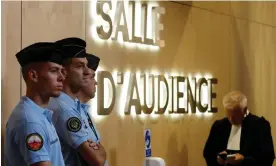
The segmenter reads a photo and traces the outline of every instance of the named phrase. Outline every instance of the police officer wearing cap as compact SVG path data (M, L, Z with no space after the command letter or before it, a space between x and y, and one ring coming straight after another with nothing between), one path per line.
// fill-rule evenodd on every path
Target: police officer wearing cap
M16 54L17 59L22 68L22 74L27 86L26 95L21 98L20 101L12 112L8 120L6 127L4 155L6 166L64 166L64 162L61 150L61 147L59 139L55 129L52 123L52 111L45 108L49 101L50 97L58 97L62 91L64 78L61 72L62 68L61 64L63 56L54 43L35 43L25 48Z
M67 38L55 42L61 46L61 50L65 55L66 59L63 63L64 71L66 77L64 83L64 88L62 94L57 98L52 98L47 108L54 109L53 121L61 142L62 147L62 151L66 166L82 166L86 164L92 166L101 166L104 164L99 157L101 152L96 148L95 143L89 141L91 137L90 137L88 125L86 122L87 118L86 114L82 111L80 102L77 97L79 92L81 88L87 84L87 80L90 76L89 71L87 66L86 51L86 43L84 40L77 38Z
M86 126L84 126L88 129L89 133L89 137L93 140L91 141L96 142L99 150L100 154L99 158L106 163L103 165L107 166L106 153L105 149L104 148L100 142L100 135L98 131L89 114L89 107L88 101L95 97L96 87L97 83L95 79L95 73L98 67L100 60L100 58L94 55L90 54L88 54L86 58L87 58L88 63L87 65L89 69L90 76L88 80L87 78L87 84L83 87L81 89L78 95L78 99L79 99L81 103L81 107L86 116L86 119L84 119Z

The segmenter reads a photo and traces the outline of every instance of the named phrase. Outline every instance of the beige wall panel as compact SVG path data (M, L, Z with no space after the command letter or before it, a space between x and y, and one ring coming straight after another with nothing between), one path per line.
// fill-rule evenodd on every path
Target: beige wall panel
M10 2L4 1L6 2L1 2L1 10L2 8L1 14L2 22L1 20L2 28L1 32L2 34L1 39L2 43L1 57L2 62L1 63L1 85L2 89L1 94L2 98L1 99L1 130L2 136L1 140L2 144L2 152L1 154L3 160L4 140L5 130L6 123L10 114L18 102L20 98L20 68L15 56L15 55L21 48L21 30L20 32L21 24L21 10L20 8L22 3L18 2ZM2 166L4 161L2 160Z
M233 41L232 45L233 49L231 52L233 58L235 58L234 63L232 63L231 67L234 72L232 79L232 89L236 89L244 91L248 97L249 103L249 109L253 108L252 111L260 109L261 104L257 102L259 99L258 93L259 95L262 89L254 87L261 87L261 80L259 79L261 75L260 70L260 62L262 58L263 50L261 40L262 36L261 31L261 25L242 20L236 19L232 19L232 27L231 34Z
M275 104L274 100L275 98L275 62L276 64L275 55L276 51L274 46L276 37L275 28L237 19L233 19L232 22L231 38L232 70L231 68L232 74L231 81L232 89L240 90L246 94L248 98L249 110L255 114L259 116L263 116L270 121L274 143L275 144L276 139L276 135L275 110L274 112Z
M156 74L173 73L184 76L194 76L199 73L204 76L208 73L219 80L214 90L217 94L214 104L218 107L218 113L211 116L190 114L180 116L176 119L162 115L156 119L151 116L142 121L140 116L133 117L128 114L122 118L117 113L123 111L125 104L125 98L120 94L125 87L116 84L116 102L112 113L100 120L97 116L93 117L101 134L102 142L108 154L109 166L141 166L144 158L144 128L150 128L152 132L152 155L164 158L168 166L200 166L206 164L202 155L203 148L213 121L225 116L222 106L222 97L233 88L243 91L248 97L250 111L269 120L271 124L274 142L276 144L275 100L276 64L276 29L271 26L276 26L275 2L182 2L188 5L170 2L160 2L160 5L165 7L167 13L161 17L161 21L164 25L164 30L161 34L161 38L165 40L167 46L157 51L146 49L129 48L125 45L120 45L116 41L96 43L97 34L91 34L91 25L95 22L91 19L89 2L62 2L31 2L23 1L22 30L21 26L21 2L2 2L2 23L4 27L2 31L2 106L2 134L4 126L11 111L18 102L21 88L23 96L25 92L25 85L24 81L20 89L20 68L14 55L23 47L38 41L53 41L64 37L75 36L86 39L88 52L94 53L101 58L100 70L115 71L152 72ZM92 101L93 107L95 107L95 100ZM96 112L93 108L90 112Z
M210 2L200 1L202 2L198 1L175 1L173 2L178 3L180 4L192 6L200 8L204 10L204 9L212 11L217 13L230 14L230 2L225 1L223 2L218 2L220 1L215 2L215 1Z
M192 5L200 8L210 10L217 13L230 14L230 2L224 1L226 2L209 2L205 1L207 2L194 1L193 3L192 1Z
M119 111L123 111L117 102L112 113L103 120L96 123L101 133L102 141L108 153L108 158L111 165L123 166L132 165L136 166L141 165L144 157L144 142L143 133L145 128L150 128L152 131L152 142L153 156L163 157L167 164L179 166L202 165L206 164L203 157L194 157L202 154L203 148L209 132L212 123L216 119L225 115L222 109L221 98L230 88L230 82L229 45L229 31L230 19L228 16L220 15L208 11L181 5L169 2L159 3L166 8L166 14L161 18L165 28L161 38L166 40L166 48L161 48L159 52L154 52L137 50L133 51L123 47L120 48L116 42L99 44L94 40L97 36L91 37L88 30L86 39L88 43L88 51L96 54L101 57L101 69L112 71L116 69L119 71L131 70L135 72L137 68L141 71L151 71L156 68L161 74L172 71L184 76L193 75L200 73L203 75L209 74L218 79L218 83L215 87L218 97L214 101L219 108L219 112L211 117L192 115L184 115L178 120L168 118L162 116L154 123L147 119L144 124L140 123L138 119L134 119L130 116L125 116L123 120L115 113ZM88 16L87 27L91 26L93 23ZM120 87L116 87L117 92L120 91Z
M197 7L202 9L203 10L210 10L218 14L220 13L230 15L232 16L241 18L252 21L256 21L265 24L270 25L275 27L276 25L276 17L275 19L276 11L276 2L263 1L259 2L239 2L235 1L229 2L231 1L219 2L210 2L188 1L176 1L175 3Z
M266 2L262 1L258 2L236 2L236 1L230 3L230 9L231 15L248 20L252 21L256 21L261 23L270 25L275 27L276 25L276 16L275 18L276 12L276 2Z
M53 41L67 37L80 37L84 39L85 35L85 13L84 2L78 1L24 1L22 5L22 46L24 47L29 45L35 42L46 41ZM25 83L26 82L22 81L22 94L25 94Z
M2 76L1 80L2 86L2 120L2 127L4 127L8 119L9 114L18 102L20 97L20 68L15 55L21 48L21 33L20 29L21 25L20 8L20 2L2 2L2 7L5 11L2 11L2 19L3 17L2 23L4 31L2 38L2 44L4 52L2 52Z
M1 47L1 73L2 77L1 80L1 84L2 84L4 76L6 69L6 43L5 41L6 37L5 33L6 35L6 28L8 27L4 26L2 27L1 28L1 34L4 34L2 35L1 36L1 42L2 40ZM1 17L1 23L6 25L7 18L6 14L7 12L5 8L6 8L7 4L4 4L4 2L1 2L1 12L2 10Z

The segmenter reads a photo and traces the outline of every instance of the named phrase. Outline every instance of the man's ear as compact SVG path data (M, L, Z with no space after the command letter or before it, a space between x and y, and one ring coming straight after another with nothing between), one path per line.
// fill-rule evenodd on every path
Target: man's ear
M61 72L66 79L67 74L67 70L63 67L61 71Z
M32 69L28 71L28 76L30 80L34 82L38 82L38 75L36 70L34 70Z

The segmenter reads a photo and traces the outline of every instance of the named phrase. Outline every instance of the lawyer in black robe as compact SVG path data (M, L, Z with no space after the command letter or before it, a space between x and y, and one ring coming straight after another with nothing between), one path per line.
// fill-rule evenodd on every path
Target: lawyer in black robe
M238 153L244 156L244 160L238 166L272 166L275 156L272 137L271 134L271 129L270 124L265 118L261 117L261 118L249 113L243 120L241 126L240 149ZM219 153L226 150L229 154L234 153L228 150L227 149L228 140L230 135L232 125L228 119L229 118L223 118L225 119L215 121L212 127L208 138L204 148L204 157L208 166L219 166L217 161L217 157Z

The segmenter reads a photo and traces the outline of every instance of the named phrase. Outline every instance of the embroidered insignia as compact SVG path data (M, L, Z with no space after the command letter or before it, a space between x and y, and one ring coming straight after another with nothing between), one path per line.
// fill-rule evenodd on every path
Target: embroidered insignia
M74 132L78 132L81 128L82 125L80 120L76 117L72 117L70 118L69 118L67 122L67 126L68 130Z
M33 151L37 151L41 149L43 145L43 138L37 133L31 133L33 134L29 134L26 139L26 145L28 149Z

